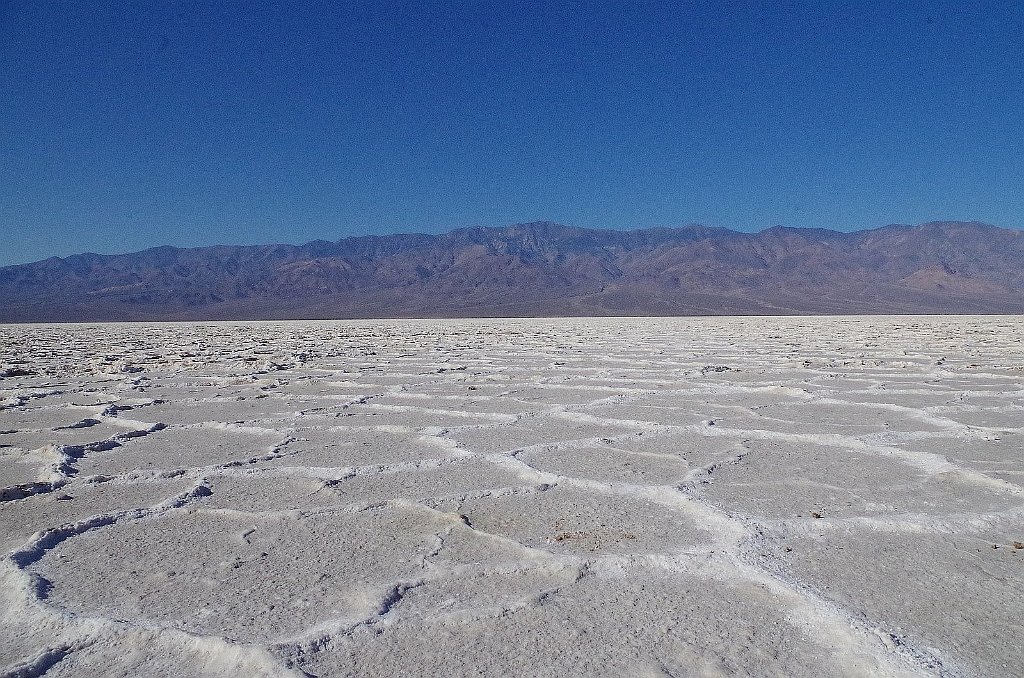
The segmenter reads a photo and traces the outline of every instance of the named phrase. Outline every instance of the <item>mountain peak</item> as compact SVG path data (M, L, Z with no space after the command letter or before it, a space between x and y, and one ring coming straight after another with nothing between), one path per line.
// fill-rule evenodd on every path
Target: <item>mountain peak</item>
M352 237L333 242L318 240L302 245L221 246L189 249L165 246L125 255L81 255L0 269L0 321L220 319L558 315L660 315L790 313L1024 312L1024 237L1019 233L976 222L934 222L913 226L894 225L855 233L776 226L754 234L700 226L623 231L579 228L545 220L495 228L471 227L437 235L415 234Z

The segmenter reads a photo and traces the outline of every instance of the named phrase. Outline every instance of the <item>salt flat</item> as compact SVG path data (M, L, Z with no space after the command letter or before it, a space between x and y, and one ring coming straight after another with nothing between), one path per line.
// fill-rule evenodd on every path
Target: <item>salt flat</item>
M1024 662L1024 317L923 317L584 319L0 326L0 598L0 676L235 675L243 676L438 675L875 675L1020 676Z

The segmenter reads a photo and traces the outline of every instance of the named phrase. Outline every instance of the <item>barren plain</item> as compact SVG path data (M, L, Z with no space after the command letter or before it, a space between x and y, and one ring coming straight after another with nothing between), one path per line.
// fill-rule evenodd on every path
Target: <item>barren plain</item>
M644 318L0 326L0 676L686 675L1019 676L1024 665L1024 317L902 317Z

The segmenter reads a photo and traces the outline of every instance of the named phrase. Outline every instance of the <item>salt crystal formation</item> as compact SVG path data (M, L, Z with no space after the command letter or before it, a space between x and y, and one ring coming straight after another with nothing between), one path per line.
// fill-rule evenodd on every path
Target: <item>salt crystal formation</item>
M1018 317L584 319L0 326L0 676L277 675L1019 675L1024 662L1024 521L1024 320Z

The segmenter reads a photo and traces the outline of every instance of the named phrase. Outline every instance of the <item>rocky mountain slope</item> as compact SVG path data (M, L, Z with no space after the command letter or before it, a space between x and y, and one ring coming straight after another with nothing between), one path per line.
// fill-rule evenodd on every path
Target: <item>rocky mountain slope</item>
M86 254L0 268L0 321L39 321L481 316L890 313L1024 313L1024 233L971 222L942 222L845 233L819 229L772 228L755 234L699 227L626 231L580 229L542 222L498 228L467 228L439 235L413 234L346 238L337 242L315 241L304 245L222 246L199 248L160 247L136 253L110 256Z

